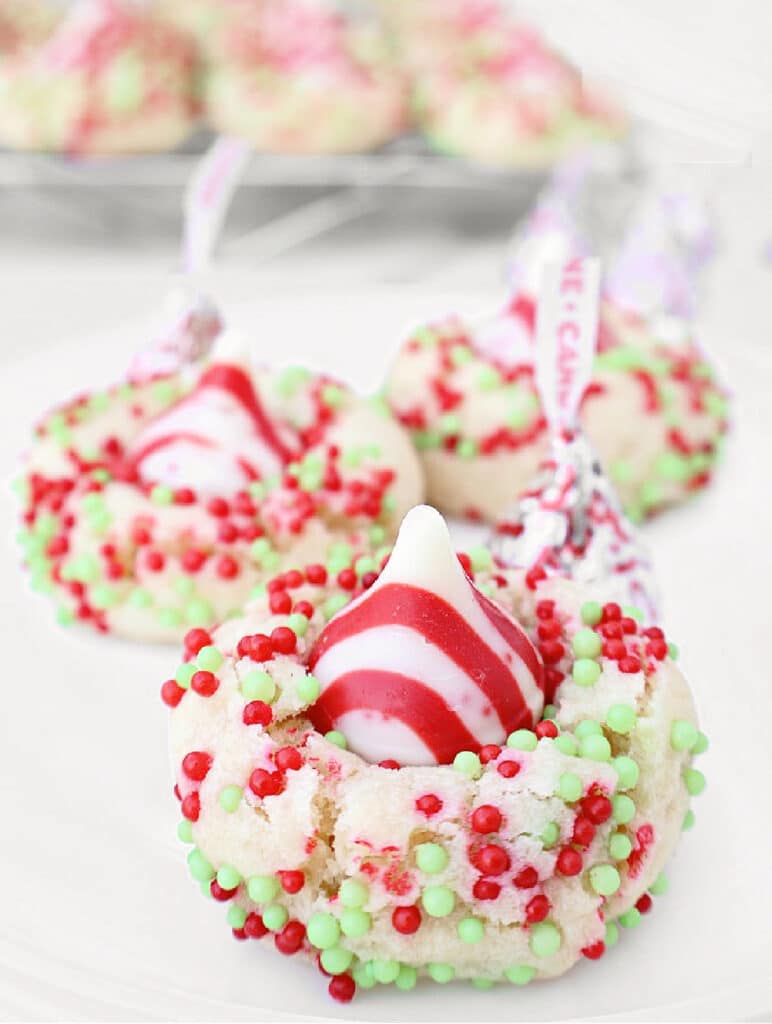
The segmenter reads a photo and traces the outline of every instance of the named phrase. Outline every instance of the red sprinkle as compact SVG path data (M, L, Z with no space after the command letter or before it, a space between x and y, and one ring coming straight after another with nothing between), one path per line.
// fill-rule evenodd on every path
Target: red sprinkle
M598 794L596 795L590 795L584 798L581 803L582 809L587 818L595 825L601 824L608 820L612 813L613 808L610 800L602 795Z
M635 905L637 910L642 914L648 913L651 910L653 903L652 897L648 893L644 893L638 900Z
M505 778L512 778L518 774L520 770L520 765L516 760L508 759L501 762L497 765L497 770L500 775Z
M280 626L272 630L270 638L272 646L275 652L280 654L289 655L295 652L297 645L297 637L293 630L285 626Z
M303 758L300 752L294 747L288 746L282 748L276 752L274 759L278 769L282 771L297 771L303 766Z
M586 817L580 816L575 819L572 838L573 842L582 847L588 847L592 841L595 835L595 827L592 822Z
M525 908L526 921L530 924L534 924L543 921L547 916L550 910L550 904L548 898L542 894L538 894L531 898Z
M524 889L529 889L535 887L538 882L538 873L534 867L529 866L522 869L514 878L514 884L517 888Z
M431 817L439 812L443 806L443 801L434 794L426 794L417 798L415 806L418 811L428 817Z
M413 934L418 930L421 924L421 913L417 906L396 907L392 914L392 924L395 930L404 935Z
M248 915L244 924L243 929L247 937L257 939L264 937L268 933L268 929L264 925L262 918L258 913L253 912Z
M171 708L177 707L186 691L178 685L175 680L168 680L161 686L161 698L165 704Z
M200 813L200 799L197 792L192 792L185 797L181 803L181 812L186 819L196 823Z
M301 948L305 940L306 930L304 925L299 921L293 920L288 922L279 933L275 935L274 940L275 946L278 951L285 955L292 955L298 952Z
M494 900L498 898L502 887L497 883L480 877L475 883L473 890L474 897L482 901Z
M349 974L341 974L332 978L329 984L328 989L330 996L337 1001L344 1003L350 1002L353 998L356 992L356 984L353 979Z
M210 697L216 692L219 686L219 682L214 674L208 671L198 671L192 676L191 683L191 689L203 697Z
M480 849L474 858L474 864L482 874L490 876L497 876L502 874L510 868L510 858L506 851L502 848L494 844L487 844Z
M280 883L285 892L293 895L301 891L305 883L305 873L301 870L288 870L284 871L279 871L278 875Z
M273 717L272 708L266 703L258 700L247 703L243 709L242 718L245 725L259 725L266 728L272 721Z
M489 744L483 746L480 750L479 755L481 763L486 764L496 759L501 752L500 746L493 744Z
M534 731L539 739L546 737L555 739L558 735L558 729L555 723L550 720L544 720L537 724Z
M327 580L327 570L322 564L314 564L306 567L305 573L309 583L316 585L323 585Z
M208 753L199 751L193 751L184 756L182 763L182 768L183 772L190 780L199 782L203 780L209 772L212 762L212 758Z
M498 808L492 805L482 805L474 810L471 817L471 824L475 832L482 834L497 832L501 826L502 822L502 815Z
M208 631L200 628L190 629L185 636L184 641L184 645L187 652L194 656L198 654L201 649L206 646L211 645L212 641L211 637Z
M569 847L564 847L559 853L556 864L556 870L561 874L567 877L571 877L577 875L581 872L583 864L581 854L575 850Z
M269 596L269 605L270 611L274 614L288 614L292 608L292 600L289 594L285 591L276 591Z
M598 960L605 953L605 944L602 939L584 948L581 951L585 957L591 960Z
M262 798L279 794L284 789L284 780L281 774L277 772L269 772L263 769L256 769L250 774L249 787L256 796Z

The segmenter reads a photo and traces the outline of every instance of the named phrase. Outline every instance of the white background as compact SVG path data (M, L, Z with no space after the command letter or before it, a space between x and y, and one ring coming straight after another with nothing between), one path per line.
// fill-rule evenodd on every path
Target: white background
M0 508L0 571L4 682L0 727L0 1019L275 1019L281 1014L369 1019L768 1019L772 1012L769 782L770 470L772 367L769 302L772 268L761 255L772 234L772 190L767 169L751 166L752 121L772 93L760 89L768 68L747 62L735 47L740 36L759 50L760 37L745 13L770 11L764 3L540 2L526 5L554 22L576 46L603 45L606 58L646 79L660 54L666 67L683 58L682 94L665 96L665 107L680 112L683 96L708 95L734 67L742 103L720 107L733 124L699 135L700 164L709 160L707 145L729 139L720 163L680 169L712 189L724 223L720 258L711 275L699 324L704 342L721 364L735 395L735 427L724 466L711 492L647 528L666 599L669 630L680 645L712 746L704 761L709 790L696 802L697 826L685 837L670 874L671 889L640 928L597 964L583 964L560 983L488 992L426 986L409 998L384 989L364 994L348 1011L328 1002L316 974L253 943L239 946L230 939L221 907L204 901L186 875L165 759L165 714L156 690L176 664L176 651L147 650L56 628L47 604L26 592L12 542L15 511L6 490ZM322 363L364 387L377 387L405 324L448 303L474 312L498 296L506 225L484 196L457 201L389 195L386 206L310 245L259 261L248 245L227 244L211 285L236 322L250 330L264 358ZM108 381L125 365L174 263L174 237L161 220L116 236L90 205L63 208L54 193L0 195L0 409L0 476L10 479L34 417L51 402L91 383Z

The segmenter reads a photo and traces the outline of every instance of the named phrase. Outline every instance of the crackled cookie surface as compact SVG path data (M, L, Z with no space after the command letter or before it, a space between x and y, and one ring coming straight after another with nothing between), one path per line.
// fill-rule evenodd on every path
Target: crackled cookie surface
M548 439L533 372L534 308L530 299L520 296L506 313L473 326L453 316L416 330L397 356L385 390L396 415L411 432L426 470L429 500L445 512L490 521L502 516L530 484L546 452ZM678 335L661 330L605 301L603 305L593 380L584 398L582 417L585 429L632 518L638 521L688 497L709 484L727 426L727 397L699 348L680 326Z
M578 71L553 52L533 29L513 20L501 4L471 0L432 0L424 3L399 4L392 17L405 59L412 70L414 115L420 129L437 149L488 164L521 167L542 167L553 163L566 153L594 142L623 134L624 116L605 98L588 88Z
M81 621L137 639L178 640L191 625L210 625L239 610L257 584L285 564L339 557L339 551L372 551L392 537L403 512L423 494L420 468L406 436L382 402L362 401L331 380L298 368L277 372L253 369L241 357L215 349L210 359L183 371L80 396L53 412L39 426L20 482L25 511L21 539L34 585L57 601L61 622Z
M59 15L52 5L41 0L0 0L0 59L7 58L41 42L49 35L58 21Z
M195 58L193 46L173 28L129 5L110 0L80 0L52 31L42 45L22 51L0 67L0 141L13 148L86 154L105 154L169 149L179 144L190 132L197 114L193 78Z
M360 558L335 572L317 563L276 576L243 615L211 633L196 629L185 638L185 662L161 690L171 712L170 747L190 871L205 895L219 902L236 939L263 939L283 955L302 955L328 976L331 996L342 1001L379 983L410 990L422 976L439 983L468 978L479 988L556 977L582 957L597 959L647 913L666 885L661 873L682 829L693 822L688 800L705 786L691 760L708 745L698 729L690 693L661 629L641 627L634 614L562 579L498 571L485 548L459 557L467 575L459 582L448 567L449 538L434 511L417 508L407 517L393 556L398 566L379 578L380 563ZM511 732L498 695L491 693L486 716L479 696L491 673L464 673L471 638L441 633L470 594L484 615L469 624L489 655L516 676L518 692L527 699L521 724ZM406 708L404 696L429 690L469 732L469 749L431 749L431 720ZM431 649L402 667L401 683L378 674L398 671L381 644L385 631L398 630L406 647L420 639ZM367 668L372 672L370 691L345 707L334 701L336 685ZM429 550L418 572L399 553L415 530ZM390 749L414 758L416 741L423 764L374 759ZM497 640L490 640L486 601L498 609ZM394 587L421 590L419 612ZM525 643L540 662L529 680ZM450 672L437 668L440 654L454 664Z
M393 58L387 40L376 24L366 19L347 19L342 13L302 0L267 0L263 4L232 3L232 14L220 34L220 41L207 78L206 95L209 117L219 130L244 137L258 149L285 152L339 152L365 150L379 146L403 132L406 120L407 94L403 76Z

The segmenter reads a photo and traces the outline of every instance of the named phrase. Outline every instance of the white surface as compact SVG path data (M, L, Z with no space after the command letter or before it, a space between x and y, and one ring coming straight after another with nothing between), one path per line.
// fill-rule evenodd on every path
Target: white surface
M726 365L736 396L736 428L723 471L710 493L648 528L665 595L670 631L680 645L712 746L704 761L709 789L696 801L697 827L686 836L670 871L671 887L642 926L596 964L584 963L559 983L487 991L426 985L409 997L385 988L365 993L348 1009L328 1001L319 975L257 943L237 944L230 938L222 906L202 899L184 867L185 848L175 839L177 812L166 768L166 712L156 694L176 664L175 650L145 650L56 627L47 603L30 595L17 570L12 499L3 491L0 556L4 683L0 733L2 820L0 920L0 1018L88 1020L263 1020L288 1015L337 1016L349 1019L491 1020L581 1018L636 1020L768 1018L771 1011L772 902L769 881L769 582L772 571L768 537L772 370L768 308L772 269L759 261L760 243L772 229L771 189L761 176L739 173L726 182L722 202L728 229L705 320L705 341ZM3 277L0 475L9 477L32 418L52 400L118 373L136 345L136 328L107 329L146 312L157 267L124 261L112 266L18 263ZM234 271L219 275L220 292L243 325L249 320L266 356L306 358L375 387L403 324L440 303L440 296L378 287L357 295L299 290L281 266L256 277ZM458 295L456 306L479 310L486 295Z

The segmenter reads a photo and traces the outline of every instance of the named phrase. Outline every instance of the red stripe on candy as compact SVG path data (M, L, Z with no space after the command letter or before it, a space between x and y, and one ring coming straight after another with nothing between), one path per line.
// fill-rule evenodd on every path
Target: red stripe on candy
M514 673L478 635L449 603L431 592L410 585L395 583L385 585L368 593L365 599L329 622L311 652L309 666L312 671L323 655L335 645L366 630L389 625L405 626L416 631L453 661L477 686L491 703L507 733L533 724L532 714L521 693ZM526 664L533 664L537 671L532 673L538 685L543 685L540 663L532 654ZM523 636L526 645L531 643Z
M135 467L146 458L156 452L181 441L203 448L211 448L216 447L212 441L200 435L190 432L179 432L160 436L149 442L132 457L131 465Z
M537 686L543 692L545 688L544 669L542 662L535 648L520 627L507 616L503 612L497 605L483 594L475 589L474 594L479 604L489 620L503 638L516 652L522 660L533 677Z
M479 751L481 745L466 728L461 719L436 692L416 679L401 674L370 669L361 669L341 675L323 693L317 702L309 711L309 716L317 731L326 732L346 713L358 710L372 711L402 722L427 746L439 764L450 763L459 750Z
M295 456L285 445L262 407L248 374L239 367L228 364L217 364L210 367L200 378L197 390L205 388L214 388L228 392L238 401L251 418L257 432L283 463L289 463Z

